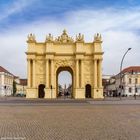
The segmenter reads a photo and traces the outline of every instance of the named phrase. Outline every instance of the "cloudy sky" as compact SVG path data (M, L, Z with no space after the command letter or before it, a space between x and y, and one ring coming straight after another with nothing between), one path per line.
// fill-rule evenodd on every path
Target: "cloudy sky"
M140 65L140 0L75 0L0 0L0 61L0 65L4 67L10 71L10 72L23 78L26 78L26 57L25 53L27 48L26 40L29 33L35 33L36 37L38 41L44 41L46 34L51 33L56 37L56 36L60 35L63 29L67 29L69 35L74 37L80 32L85 34L85 40L88 42L93 41L94 34L98 32L102 34L103 42L104 59L103 62L103 74L116 74L119 72L120 62L123 55L130 46L132 49L127 55L124 61L123 67L134 65Z

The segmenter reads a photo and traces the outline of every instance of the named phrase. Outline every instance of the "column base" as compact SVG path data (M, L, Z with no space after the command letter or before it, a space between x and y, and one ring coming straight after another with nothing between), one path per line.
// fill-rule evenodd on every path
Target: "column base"
M83 88L76 88L75 91L74 95L73 95L75 99L85 99L85 89Z
M103 99L104 98L103 93L103 88L92 88L92 98L95 99Z
M55 99L56 97L56 89L55 88L51 89L49 88L45 88L45 98L50 99Z
M26 98L38 98L38 92L37 88L27 88L26 91L27 91L26 96Z

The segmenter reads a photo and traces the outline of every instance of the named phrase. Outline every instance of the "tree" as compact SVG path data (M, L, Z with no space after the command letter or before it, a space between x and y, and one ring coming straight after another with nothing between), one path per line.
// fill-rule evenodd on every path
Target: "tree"
M13 97L15 95L17 90L16 86L16 82L14 80L13 83Z

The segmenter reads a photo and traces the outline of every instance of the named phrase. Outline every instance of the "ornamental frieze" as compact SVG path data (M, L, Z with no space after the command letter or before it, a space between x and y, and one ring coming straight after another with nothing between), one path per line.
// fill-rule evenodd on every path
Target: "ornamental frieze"
M59 67L72 67L70 68L74 69L75 62L72 60L66 59L62 59L64 60L55 60L55 67L56 71Z

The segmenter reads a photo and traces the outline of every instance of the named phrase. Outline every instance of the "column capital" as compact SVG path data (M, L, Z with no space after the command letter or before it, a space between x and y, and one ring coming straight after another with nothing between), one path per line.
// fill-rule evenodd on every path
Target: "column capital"
M45 59L46 63L47 62L51 59Z
M76 58L75 61L79 61L81 59Z
M36 61L35 57L33 60L32 58L32 61Z
M97 59L100 61L103 61L102 57L101 59Z
M29 58L27 58L27 61L31 61L31 59Z
M99 59L93 59L93 61L97 61Z

